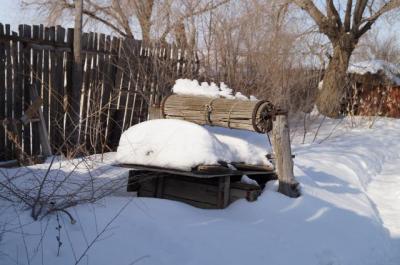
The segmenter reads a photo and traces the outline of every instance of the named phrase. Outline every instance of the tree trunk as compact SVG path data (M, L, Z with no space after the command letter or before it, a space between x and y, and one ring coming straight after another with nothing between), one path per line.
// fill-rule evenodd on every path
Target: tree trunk
M290 139L290 135L287 115L278 115L275 120L273 124L273 147L275 155L275 164L278 177L279 181L279 185L278 192L294 198L301 196L298 187L298 183L295 179L293 171L293 161L291 151Z
M341 108L348 84L347 71L348 66L350 57L353 49L348 47L344 47L339 44L334 45L334 50L333 55L325 72L323 80L323 84L322 89L319 94L316 102L319 112L329 117L337 118L340 114Z

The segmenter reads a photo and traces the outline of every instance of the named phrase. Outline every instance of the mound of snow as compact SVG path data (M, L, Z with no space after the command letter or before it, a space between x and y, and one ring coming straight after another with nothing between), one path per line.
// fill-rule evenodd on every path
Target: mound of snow
M348 69L348 72L351 73L363 75L367 73L375 74L379 72L383 72L389 79L393 81L396 85L400 85L400 66L397 65L383 60L369 60L351 64Z
M204 96L209 97L216 98L221 97L230 99L247 100L257 100L256 96L250 96L250 99L241 93L236 91L236 94L233 94L233 90L226 85L225 83L221 82L219 87L214 83L209 84L206 82L202 82L200 85L197 80L183 79L179 79L175 81L175 85L173 86L172 90L175 94L186 95Z
M253 164L270 164L265 157L268 147L266 138L262 144L260 140L246 141L250 134L258 135L251 132L243 133L237 130L233 130L221 128L217 134L212 133L210 128L206 128L196 124L181 120L165 119L147 121L133 126L122 134L117 152L117 160L121 163L146 165L185 170L191 170L192 168L202 164L207 165L217 165L218 161L233 162L243 162ZM229 130L230 134L223 133Z

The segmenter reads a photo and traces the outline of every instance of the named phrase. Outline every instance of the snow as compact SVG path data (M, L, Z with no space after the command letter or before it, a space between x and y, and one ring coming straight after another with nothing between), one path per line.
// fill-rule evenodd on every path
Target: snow
M180 202L151 198L126 197L119 194L107 197L96 203L79 205L70 209L78 223L72 225L64 214L58 215L62 226L60 233L62 245L57 257L57 219L53 214L35 222L29 216L30 212L19 205L0 200L0 264L74 264L82 256L79 264L99 265L106 264L146 264L153 265L192 264L249 264L350 265L400 265L400 209L400 153L400 121L392 119L377 119L371 128L371 120L348 119L340 121L316 117L305 134L305 144L301 144L304 134L300 127L293 126L294 173L301 186L302 196L296 199L288 198L277 192L277 182L269 182L258 200L250 203L243 199L235 202L224 210L207 210L195 208ZM100 162L98 157L93 158L90 170L108 169L107 178L126 178L126 170L110 167L116 153L108 154L108 162ZM45 168L47 164L28 167L31 172L39 172ZM18 173L21 169L10 169L1 171L10 175ZM68 172L68 166L62 167L61 172ZM319 132L315 138L315 132L319 126ZM83 168L79 176L85 176ZM100 173L95 178L103 177ZM92 246L85 252L88 245Z
M221 97L229 99L248 100L258 100L254 95L249 98L238 91L236 94L233 94L233 90L226 85L225 83L221 82L219 87L214 83L209 84L206 82L202 82L200 85L197 80L183 79L179 79L175 81L175 84L172 89L173 93L183 95L205 96L207 97L216 98Z
M353 73L363 75L367 73L376 74L381 71L382 72L391 80L397 85L400 85L400 65L398 65L382 60L368 60L370 61L365 61L354 63L349 66L348 71L349 73Z
M257 133L224 128L203 127L199 125L185 121L169 119L154 120L148 121L133 126L124 132L121 136L117 152L117 158L120 163L133 164L148 165L189 171L193 168L199 165L218 165L218 161L231 162L242 162L259 165L268 165L269 163L265 156L270 148L265 136L258 136Z
M247 175L243 175L241 178L241 182L244 183L253 185L258 186L259 186L258 182L254 180L249 178Z

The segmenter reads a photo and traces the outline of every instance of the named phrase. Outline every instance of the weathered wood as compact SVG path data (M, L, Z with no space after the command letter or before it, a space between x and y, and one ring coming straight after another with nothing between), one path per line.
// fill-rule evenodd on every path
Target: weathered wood
M218 203L217 201L218 208L224 209L225 208L226 208L229 202L230 192L230 176L219 177L218 190Z
M17 55L22 55L22 45L17 45L17 42L13 42L13 50L12 52L14 60L13 67L14 74L13 87L14 93L13 97L14 107L14 119L19 119L22 115L22 107L23 109L22 102L23 97L22 74L23 69L22 66L22 58ZM22 142L22 125L17 123L15 130L17 134L17 140L20 145ZM17 147L13 144L14 148L13 153L13 158L19 158L20 153ZM17 36L17 32L13 32L13 36ZM20 34L22 30L21 28Z
M13 63L12 58L13 60L14 47L17 43L9 41L5 43L6 55L6 76L7 74L6 83L6 95L7 101L6 116L12 119L13 115L13 110L14 106L13 97L14 90L13 77L13 67ZM6 155L5 159L11 159L15 157L13 155L14 149L13 143L6 136ZM5 36L10 36L11 34L10 25L5 25Z
M248 170L263 171L272 172L274 171L274 167L271 165L272 166L266 165L253 165L242 163L231 162L232 165L239 170Z
M30 104L30 96L29 89L31 84L30 73L30 51L28 47L22 45L22 58L23 72L22 76L23 82L23 98L24 96L23 106L24 112ZM31 127L29 123L23 125L23 150L27 155L31 155L31 132L30 134ZM27 25L23 25L21 34L26 38L31 38L31 26Z
M278 191L290 197L300 197L300 192L298 187L299 183L295 179L293 171L293 161L291 152L290 139L290 134L288 120L287 115L278 115L275 120L273 126L273 147L276 159L275 162L278 177L279 181L279 186Z
M236 183L231 183L230 190L229 204L237 200L242 198L246 198L246 200L252 202L256 200L261 195L261 191L260 187L254 185L238 182L234 182Z
M31 52L31 74L32 78L30 87L29 88L29 95L33 106L35 101L32 95L31 90L33 86L38 87L40 86L41 75L40 68L41 62L38 62L40 51L33 49ZM32 151L32 155L36 156L40 154L40 144L39 127L39 123L31 123L31 131ZM40 39L40 29L39 25L34 25L32 28L32 39ZM40 96L36 98L41 100ZM40 106L43 104L40 102Z
M259 186L237 182L232 182L230 176L224 176L208 178L207 179L173 174L172 173L143 170L130 170L127 191L137 191L139 197L150 197L161 198L184 202L197 207L210 209L221 209L225 208L232 202L239 199L244 198L250 201L255 201L262 192Z
M4 43L0 43L0 120L2 120L6 117L5 109L6 106L5 102L6 96L5 98L6 93L5 74L5 48ZM6 137L5 128L2 127L4 126L0 126L0 160L5 160L7 156L5 148L6 144ZM4 36L4 29L3 24L0 24L0 36Z
M149 106L148 115L149 115L148 119L150 120L163 118L161 117L160 108L153 105L154 106Z
M230 128L242 129L264 133L271 130L273 117L276 111L271 103L267 101L248 101L219 98L211 98L202 96L180 95L170 95L165 98L161 105L161 110L163 118L177 119L181 119L193 122L202 125L220 126Z

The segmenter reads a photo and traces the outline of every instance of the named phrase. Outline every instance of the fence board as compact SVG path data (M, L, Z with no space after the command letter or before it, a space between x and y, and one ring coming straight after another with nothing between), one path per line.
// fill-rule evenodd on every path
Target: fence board
M11 118L13 117L13 91L12 70L12 51L11 42L9 41L5 43L6 53L6 94L7 102L6 117ZM13 158L13 145L11 140L9 140L6 136L6 160L9 160ZM6 30L5 34L6 36L10 36L11 34L10 25L6 25Z
M21 60L22 45L16 41L13 41L12 53L13 59L13 69L14 73L13 80L13 87L14 93L13 97L14 107L14 117L12 118L19 119L22 115L22 98L23 93L22 80L22 67ZM18 122L16 126L17 130L17 141L19 146L14 146L14 150L13 154L16 159L18 157L19 149L22 143L22 125ZM11 34L15 37L19 36L18 33L14 32Z
M31 72L30 48L23 42L23 52L22 56L23 70L23 95L24 99L23 108L24 112L29 107L30 103L30 93L29 89L31 84L31 80L30 76ZM26 155L31 155L31 125L32 124L28 123L23 125L23 149ZM31 26L27 25L23 25L22 30L23 37L27 39L31 39Z
M5 109L5 97L6 93L5 74L5 47L4 43L0 43L0 119L1 123L2 121L6 116ZM8 153L5 149L6 144L6 135L5 130L1 124L0 125L0 160L4 160L7 156L7 152ZM3 24L0 24L0 36L4 36L4 29Z
M54 143L57 147L57 149L63 149L65 146L64 141L64 112L65 114L64 107L64 97L65 93L64 84L64 51L55 51L55 73L54 78L55 78L54 82L55 86L54 87L55 91L54 95L56 95L55 104L54 103L55 111L55 117L57 126L59 129L55 131L55 139ZM57 25L56 32L56 42L61 45L65 43L65 29Z
M76 105L79 108L79 104L73 104L73 101L77 99L74 98L73 87L73 83L72 81L74 68L74 56L73 52L69 52L71 53L67 53L65 57L66 61L65 69L66 73L65 88L65 94L66 100L65 104L66 118L65 133L64 138L66 142L63 151L64 152L70 148L74 148L74 144L71 138L74 134L75 130L77 129L73 119L75 113L79 113L79 109L77 109ZM66 42L69 47L73 47L74 37L74 31L71 27L67 31L67 37Z
M32 49L32 54L31 71L32 81L31 86L33 86L32 90L33 89L37 89L40 87L41 73L40 68L41 62L38 61L40 51L37 49ZM32 155L39 155L40 153L40 144L39 127L39 123L36 122L31 124L32 128ZM35 40L40 40L40 29L39 25L34 25L32 29L32 39ZM33 96L30 92L30 97L32 98Z
M49 96L50 98L50 73L49 69L50 63L50 51L44 49L43 52L43 85L42 89L43 109L43 114L45 121L47 131L50 132L50 114L49 110L50 102ZM48 27L44 28L44 39L48 41L50 41L50 30Z

